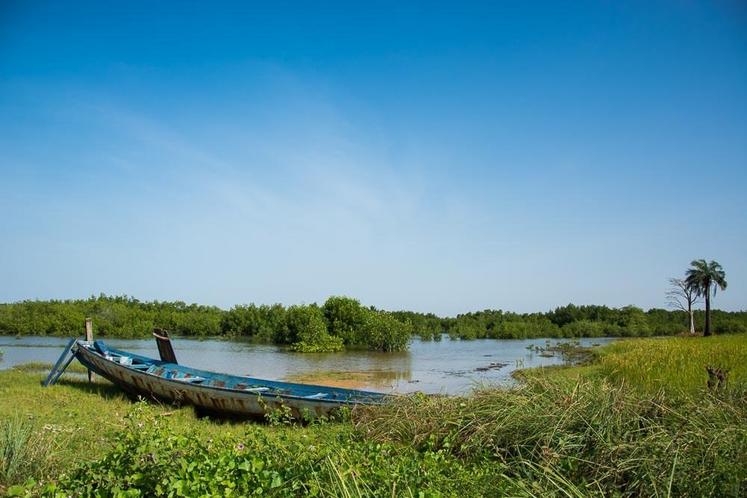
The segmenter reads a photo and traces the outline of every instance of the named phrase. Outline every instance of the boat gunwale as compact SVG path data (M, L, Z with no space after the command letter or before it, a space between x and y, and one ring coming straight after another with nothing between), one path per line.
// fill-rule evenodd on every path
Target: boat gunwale
M109 347L102 341L94 341L106 345L106 350L118 355L134 357L158 366L175 366L195 372L199 372L214 376L216 375L249 381L255 381L259 384L266 382L291 386L296 386L303 389L326 391L334 391L343 393L355 393L356 395L340 399L310 398L303 396L284 393L270 393L266 395L261 392L253 392L240 389L201 384L193 384L175 379L166 378L146 371L139 370L106 358L105 355L87 346L95 348L94 344L79 339L76 343L76 358L79 350L86 351L82 355L91 354L115 368L121 369L131 374L137 374L176 386L191 386L195 388L224 392L246 396L265 397L272 400L277 398L335 405L379 404L391 398L391 394L310 384L293 383L239 376L203 370L167 362ZM107 379L107 375L96 368L91 368ZM89 362L78 359L88 367L96 367ZM356 400L357 395L367 399L363 400ZM142 388L125 383L129 386L142 390ZM108 379L115 384L122 383L121 379L117 382Z

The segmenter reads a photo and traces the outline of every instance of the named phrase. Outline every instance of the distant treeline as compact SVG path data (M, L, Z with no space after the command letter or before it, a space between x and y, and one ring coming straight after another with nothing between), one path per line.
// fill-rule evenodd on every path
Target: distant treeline
M258 342L288 345L299 351L336 351L347 347L386 351L405 350L411 336L416 335L426 340L440 340L445 333L453 339L630 336L674 335L687 332L687 316L685 312L656 309L645 311L636 307L611 308L604 306L577 306L570 304L545 313L518 314L499 310L488 310L444 318L435 315L404 311L389 312L362 306L357 300L346 297L331 297L322 305L238 305L227 311L217 307L177 302L143 302L128 296L116 297L102 295L83 300L49 301L27 301L0 305L0 335L80 335L85 317L93 317L96 336L108 337L148 337L154 328L162 328L176 335L201 337L220 336L249 338ZM715 333L747 333L747 312L725 312L716 310L712 312ZM702 312L696 312L696 322L700 324L704 318Z
M688 320L686 312L653 308L647 311L631 306L621 308L593 305L578 306L570 304L545 313L529 313L521 314L496 310L487 310L458 315L454 318L440 318L434 315L402 311L392 312L398 319L411 321L414 333L425 339L439 339L444 332L454 339L474 339L481 338L516 339L546 337L574 338L579 337L627 337L676 335L687 332ZM747 332L747 311L729 312L711 310L716 334ZM695 311L696 324L704 323L704 311Z
M284 307L283 305L238 305L227 311L216 307L178 302L142 302L132 297L99 295L85 300L45 301L26 301L9 304L0 304L0 335L80 335L85 318L93 318L95 335L105 337L149 337L154 328L164 329L175 335L203 337L218 336L249 338L261 342L288 345L300 352L337 351L347 347L384 351L396 351L405 350L413 331L410 321L398 319L391 313L361 306L357 300L345 297L331 297L321 306L315 304Z

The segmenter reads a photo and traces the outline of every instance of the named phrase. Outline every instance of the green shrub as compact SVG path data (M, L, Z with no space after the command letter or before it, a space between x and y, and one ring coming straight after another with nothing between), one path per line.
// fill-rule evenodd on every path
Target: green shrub
M341 296L333 296L328 298L323 307L323 310L330 334L338 337L342 339L346 345L356 345L365 344L365 339L362 334L366 321L368 310L362 307L359 301L352 298Z
M337 337L333 337L328 334L327 327L323 314L319 307L313 305L309 306L292 306L287 309L287 320L289 333L292 343L292 350L300 352L328 352L339 351L343 349L343 342L341 338Z
M734 319L725 318L727 319L722 319L714 323L714 333L719 334L740 334L747 333L747 324Z
M286 309L280 304L270 306L249 304L251 305L239 305L235 306L223 314L220 325L221 332L227 336L236 337L247 337L264 342L273 342L283 344L289 342L289 334L287 323Z
M596 322L589 320L578 320L580 321L571 322L564 325L561 330L563 337L573 338L578 337L601 337L607 335L607 328L603 322Z
M79 466L48 487L43 494L65 496L242 496L265 495L284 497L307 496L443 496L478 495L502 489L503 478L491 468L484 468L463 462L440 450L420 452L397 445L352 441L346 431L305 432L300 428L269 430L263 426L247 425L242 437L219 436L212 439L203 439L197 433L178 433L165 420L154 417L149 407L139 404L128 418L127 426L118 437L118 445L101 459Z
M334 352L338 352L344 350L344 345L341 338L328 335L315 338L313 342L299 341L291 345L291 350L296 352L307 353Z
M410 339L412 327L409 322L401 322L389 313L381 311L372 311L368 310L366 314L360 340L371 350L390 352L406 350Z

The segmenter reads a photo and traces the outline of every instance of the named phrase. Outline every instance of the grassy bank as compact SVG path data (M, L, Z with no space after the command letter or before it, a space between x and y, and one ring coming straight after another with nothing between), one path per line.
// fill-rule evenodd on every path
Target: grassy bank
M0 408L3 487L35 479L9 492L66 496L173 496L266 494L276 496L737 496L747 495L747 396L745 368L747 340L743 335L722 337L631 340L603 347L589 366L529 371L522 386L511 390L484 389L465 397L407 396L389 406L357 409L339 421L322 421L303 427L288 425L279 415L268 424L226 422L197 418L191 409L132 402L104 381L90 385L74 375L49 390L39 387L41 374L31 368L0 372ZM708 389L706 365L728 372L726 386Z
M595 380L622 385L634 390L649 394L664 393L668 396L696 396L706 388L709 377L706 367L715 367L726 373L726 385L731 388L737 388L747 383L747 337L743 335L725 335L710 338L696 337L656 338L617 341L593 351L593 357L589 364L572 367L543 367L522 371L519 377L544 378L557 378Z

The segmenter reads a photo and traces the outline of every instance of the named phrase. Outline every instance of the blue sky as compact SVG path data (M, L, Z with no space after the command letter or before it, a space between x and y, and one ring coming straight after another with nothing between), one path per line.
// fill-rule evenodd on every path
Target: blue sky
M742 2L510 2L489 4L319 3L89 2L18 2L0 4L0 300L85 297L99 292L230 306L236 303L309 303L342 293L380 307L451 314L487 308L537 312L570 302L664 307L667 278L681 275L692 258L717 259L726 269L730 287L715 300L722 309L747 309L747 10Z

